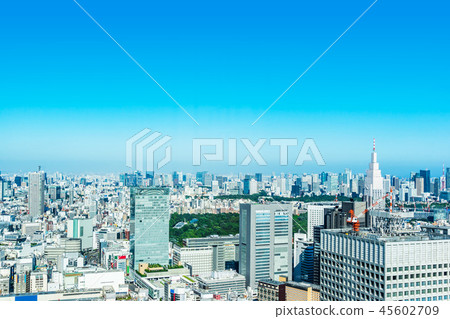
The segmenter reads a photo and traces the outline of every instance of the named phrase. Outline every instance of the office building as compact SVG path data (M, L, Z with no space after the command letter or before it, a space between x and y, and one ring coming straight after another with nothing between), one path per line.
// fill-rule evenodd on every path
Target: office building
M220 299L225 299L231 297L231 295L237 296L241 296L245 294L246 290L246 281L245 277L232 270L225 270L227 271L214 272L209 275L205 275L197 277L199 288L206 290L211 293L217 296L220 296Z
M294 242L293 265L293 280L298 282L303 281L309 282L313 282L314 272L314 245L313 241L307 241L306 234L298 233L294 233Z
M418 196L422 196L424 192L424 183L425 185L424 178L422 177L416 177L415 180L416 195Z
M139 263L145 263L165 265L169 265L169 189L167 188L149 187L151 188L131 188L130 193L131 200L130 203L130 249L133 255L133 266L136 271L139 267Z
M310 242L313 238L313 232L314 226L324 225L324 210L327 208L331 208L331 209L335 207L335 205L325 204L319 203L315 203L313 204L309 204L307 208L308 219L307 232L307 238Z
M448 167L447 169L446 167L445 180L445 185L447 190L450 190L450 167Z
M385 300L390 301L424 301L449 300L450 238L447 227L446 234L431 225L429 232L405 232L401 235L385 234L363 230L355 233L342 230L321 230L321 263L320 267L321 277L321 299L327 301Z
M45 176L43 172L29 173L29 200L28 198L29 204L29 209L30 215L34 218L38 217L44 213L44 196L45 180Z
M423 191L426 193L430 193L431 191L431 184L430 186L431 179L430 174L430 170L426 169L427 170L420 170L420 177L422 177L424 181L424 186Z
M182 265L189 269L190 269L190 274L193 276L205 274L210 274L213 270L213 247L195 247L197 248L181 247L175 244L173 251L173 263L176 265Z
M67 221L67 238L77 238L81 239L81 250L88 250L93 248L93 229L94 223L93 219L78 218L74 218Z
M239 235L238 235L221 236L213 235L208 237L198 238L188 238L183 240L185 246L190 248L212 247L212 271L220 271L230 269L238 270L237 269L239 258Z
M239 271L246 279L246 285L256 291L258 281L270 279L278 281L280 276L285 276L292 279L292 204L287 204L272 203L270 204L240 204L240 239L239 248L240 252L239 263Z

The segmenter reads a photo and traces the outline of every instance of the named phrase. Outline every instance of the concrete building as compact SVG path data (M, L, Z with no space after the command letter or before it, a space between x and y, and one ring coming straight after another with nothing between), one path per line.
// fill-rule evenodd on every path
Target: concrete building
M176 265L182 265L190 269L193 276L197 275L206 274L210 274L213 270L213 247L198 247L194 248L186 247L181 247L175 244L173 251L173 263Z
M133 187L130 192L131 201L130 204L130 221L131 251L133 255L134 270L138 269L139 262L164 265L169 265L169 193L169 188L159 188L155 187L149 188L141 188Z
M29 173L29 189L28 187L29 196L28 203L30 215L34 218L38 217L44 213L44 200L45 180L45 176L43 172Z
M307 227L307 240L312 242L313 238L313 232L314 226L324 225L324 210L327 208L333 209L336 205L328 203L315 203L313 204L309 204L307 207L308 226Z
M68 220L67 225L67 230L68 230L67 234L68 238L77 238L81 239L81 246L82 250L93 249L93 228L94 224L93 219L75 218Z
M305 281L312 282L314 275L314 245L313 241L307 241L306 234L298 233L294 233L294 242L293 265L293 280L298 282Z
M201 238L188 238L183 241L186 247L193 248L207 247L211 247L213 252L213 267L212 271L220 271L228 269L232 269L237 270L237 263L239 259L239 235L219 236L212 236Z
M320 267L321 277L321 299L328 301L350 300L422 301L449 300L450 235L430 232L405 232L402 236L396 235L384 235L363 230L356 233L343 230L321 230L321 263Z
M416 177L415 179L415 183L416 195L420 197L421 196L423 195L424 191L424 178L422 177Z
M285 292L286 290L286 296L285 301L320 301L320 286L315 285L310 283L300 282L291 282L286 282Z
M206 290L213 294L217 296L219 295L221 299L226 299L232 294L240 296L245 294L246 290L246 281L245 277L232 270L224 270L226 271L214 272L210 275L202 276L197 277L199 288Z
M292 279L292 208L291 204L285 204L274 203L270 204L240 204L240 241L239 248L240 252L239 263L239 271L246 279L246 285L256 291L258 281L270 279L278 281L280 276L285 276Z
M264 281L259 281L258 286L258 301L286 301L286 282L277 281L269 280L262 280Z

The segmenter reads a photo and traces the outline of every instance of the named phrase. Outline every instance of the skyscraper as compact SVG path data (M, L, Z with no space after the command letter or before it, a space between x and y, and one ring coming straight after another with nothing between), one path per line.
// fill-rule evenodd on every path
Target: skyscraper
M140 263L147 263L164 265L168 265L169 261L169 188L149 187L151 188L131 188L130 217L130 229L131 251L133 255L133 261L134 269L137 270Z
M307 208L307 240L312 241L313 239L313 232L314 226L324 225L324 210L328 208L332 209L336 206L334 205L318 203L313 203L315 204L309 204Z
M424 191L424 181L423 177L416 177L415 179L416 195L421 197Z
M258 281L268 279L279 280L280 276L286 276L290 279L292 276L292 206L289 204L283 204L274 203L270 204L240 204L240 246L239 271L246 279L246 285L255 290L258 285Z
M364 193L365 200L369 208L383 197L383 178L381 174L381 170L379 168L379 164L377 161L377 154L375 150L375 140L374 138L373 147L373 151L371 155L371 161L369 165L369 169L366 172L365 186ZM381 200L375 208L384 208L385 204L386 203Z
M321 230L321 262L320 266L321 280L321 300L328 301L357 301L361 300L370 301L424 301L449 300L449 285L448 276L450 261L449 249L450 245L449 227L428 226L429 231L412 233L407 231L401 235L385 234L363 230L358 233L350 233L346 230Z
M431 192L430 179L430 170L426 169L427 170L420 170L420 178L421 176L424 180L424 191L425 193L429 193Z
M29 194L28 192L29 200L29 212L32 217L35 218L43 214L44 212L44 194L45 180L45 176L43 172L29 173Z
M450 189L450 168L446 168L445 182L446 188L446 189Z

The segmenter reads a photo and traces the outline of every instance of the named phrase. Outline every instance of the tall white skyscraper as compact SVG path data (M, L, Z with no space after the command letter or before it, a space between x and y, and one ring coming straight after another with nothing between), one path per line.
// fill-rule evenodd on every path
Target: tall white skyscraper
M379 168L379 164L377 161L377 154L375 150L375 138L373 144L373 151L371 155L371 161L369 165L369 168L366 172L364 195L366 202L369 208L378 201L380 200L379 204L374 207L376 208L383 209L385 206L385 202L380 199L384 196L383 187L383 178L381 174L381 170Z
M39 216L44 213L44 195L45 179L44 172L35 172L29 174L29 194L28 192L29 200L29 211L30 215L34 218Z

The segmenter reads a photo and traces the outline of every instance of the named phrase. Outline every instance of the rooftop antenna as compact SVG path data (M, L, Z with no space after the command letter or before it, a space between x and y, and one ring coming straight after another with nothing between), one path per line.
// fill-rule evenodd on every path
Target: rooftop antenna
M375 138L373 138L373 151L374 153L376 148L375 147Z

